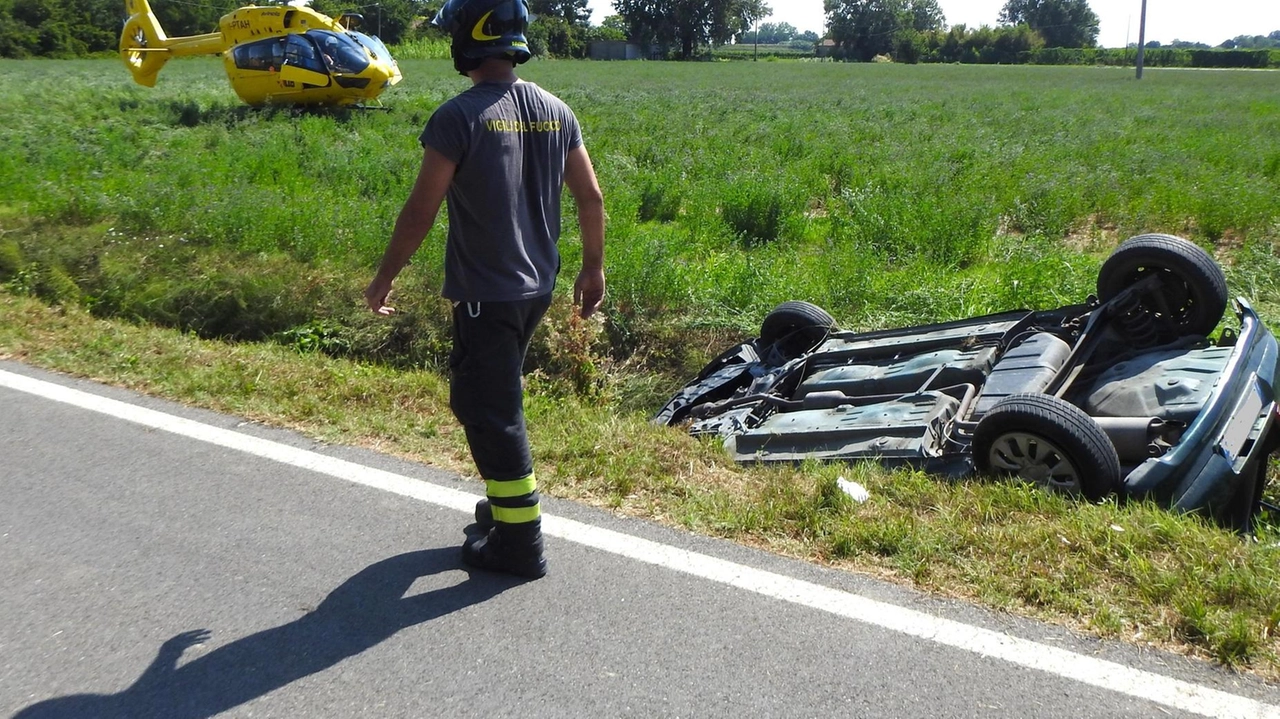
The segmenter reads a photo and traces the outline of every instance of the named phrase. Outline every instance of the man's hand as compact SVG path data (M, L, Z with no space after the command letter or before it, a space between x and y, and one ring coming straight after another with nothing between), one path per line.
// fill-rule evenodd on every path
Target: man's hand
M395 313L395 308L386 305L391 288L391 283L376 276L363 293L368 307L378 315L389 316Z
M580 316L585 319L591 316L601 306L605 292L605 276L602 268L591 269L583 268L580 272L574 284L574 304L580 307Z
M588 154L582 145L568 152L565 163L565 182L577 205L582 244L582 267L574 286L574 304L580 306L580 314L583 319L591 316L600 307L605 293L604 260L605 223L603 198Z
M397 218L389 244L382 257L376 275L363 294L371 311L384 316L391 316L396 310L386 304L394 279L407 264L432 227L458 166L431 147L424 150L424 157L415 184Z

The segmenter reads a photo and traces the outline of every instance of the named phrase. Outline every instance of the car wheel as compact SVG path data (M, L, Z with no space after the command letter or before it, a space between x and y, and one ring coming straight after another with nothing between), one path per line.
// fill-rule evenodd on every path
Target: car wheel
M1221 321L1228 299L1226 280L1221 269L1209 254L1193 243L1178 237L1162 234L1145 234L1131 238L1120 245L1102 265L1097 282L1098 297L1104 301L1112 299L1129 287L1153 274L1161 275L1162 283L1160 292L1147 294L1139 302L1147 312L1166 319L1181 334L1206 335Z
M773 346L787 361L801 356L821 343L836 326L834 318L822 308L804 301L788 301L779 305L767 315L762 323L760 331L760 347Z
M1083 410L1053 395L1041 394L1014 394L998 402L981 418L974 432L973 455L976 466L985 472L1015 475L1051 490L1094 500L1100 499L1120 487L1120 464L1115 448L1101 427Z

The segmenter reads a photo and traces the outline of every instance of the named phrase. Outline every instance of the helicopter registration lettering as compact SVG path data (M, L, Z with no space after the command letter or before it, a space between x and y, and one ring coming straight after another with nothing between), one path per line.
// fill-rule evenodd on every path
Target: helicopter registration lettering
M234 19L228 22L230 29L237 30L248 30L251 26L250 20Z
M522 133L542 133L559 132L562 128L562 122L558 120L523 122L525 121L493 119L486 121L486 129L491 132Z

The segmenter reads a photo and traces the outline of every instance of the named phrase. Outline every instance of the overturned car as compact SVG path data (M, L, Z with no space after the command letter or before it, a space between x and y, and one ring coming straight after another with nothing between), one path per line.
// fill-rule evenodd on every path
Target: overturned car
M863 333L840 331L829 313L807 302L785 302L764 317L759 338L733 347L717 357L659 411L654 422L686 425L692 434L720 436L739 462L769 462L878 460L950 475L980 472L1012 474L1058 491L1096 500L1112 493L1157 501L1177 510L1203 512L1221 524L1248 532L1262 503L1269 454L1278 446L1276 379L1280 369L1277 342L1245 299L1234 300L1238 326L1224 329L1211 340L1229 302L1225 277L1213 258L1191 242L1169 235L1145 234L1124 241L1100 267L1096 294L1082 304L1042 311L1011 311L962 321Z

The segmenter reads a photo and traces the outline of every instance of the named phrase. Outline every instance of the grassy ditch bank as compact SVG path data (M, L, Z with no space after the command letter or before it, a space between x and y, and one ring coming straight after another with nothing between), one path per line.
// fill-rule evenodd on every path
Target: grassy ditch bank
M1018 484L979 481L944 482L910 470L889 472L873 465L743 469L728 462L717 446L699 443L677 430L651 426L644 414L561 392L533 379L527 404L539 477L548 493L849 570L870 574L1007 611L1068 625L1097 635L1176 649L1270 678L1280 677L1276 629L1280 619L1280 536L1269 524L1250 542L1189 517L1141 504L1080 504ZM350 361L275 343L235 343L201 339L190 333L94 317L76 306L60 307L0 290L0 356L299 431L322 441L364 446L467 473L469 468L464 441L447 409L447 384L439 374ZM867 486L871 500L856 504L836 487L841 475ZM552 313L568 313L563 302Z
M1099 254L1123 237L1150 231L1173 232L1206 245L1268 244L1279 239L1280 105L1269 73L1192 73L1155 69L1138 85L1126 71L1094 68L921 66L829 63L608 63L541 61L522 66L522 75L562 96L576 110L603 186L609 219L609 353L617 358L680 348L670 332L750 332L769 309L786 300L805 299L826 308L847 327L868 329L958 318L1020 306L1049 307L1076 300L1091 290ZM387 112L302 113L279 108L256 110L238 103L217 61L195 57L168 63L155 89L135 86L117 60L0 62L0 210L62 226L109 228L162 271L169 256L207 247L247 270L261 256L365 275L377 259L423 154L416 138L435 107L466 86L445 60L404 60L404 81L384 94ZM445 235L439 226L424 244L422 274L434 287ZM576 271L576 226L571 202L564 213L565 276ZM73 281L95 249L63 269ZM685 357L657 358L684 373Z
M763 469L733 467L720 450L645 421L670 391L735 338L753 334L768 309L791 298L819 303L849 329L875 329L1077 302L1093 290L1098 265L1118 239L1149 230L1183 234L1214 253L1227 271L1231 292L1249 297L1271 327L1280 329L1280 151L1280 100L1267 73L1152 72L1137 86L1126 72L1089 68L900 66L788 63L535 63L521 71L575 107L607 196L609 297L599 322L572 321L564 286L533 347L527 402L539 475L549 493L1130 641L1169 646L1265 676L1279 678L1280 531L1265 522L1255 542L1148 505L1077 504L1014 484L940 481L921 474L862 465ZM467 473L470 464L438 371L447 348L447 313L438 295L445 233L438 226L398 283L395 320L376 320L357 302L422 158L416 138L433 109L464 86L445 60L404 60L405 81L386 94L387 112L310 113L240 106L216 62L196 58L169 63L155 89L136 87L116 60L0 62L0 252L0 355L297 430L327 442L359 444ZM564 278L576 272L576 229L571 202L564 213ZM836 488L842 474L870 488L872 500L856 505Z

